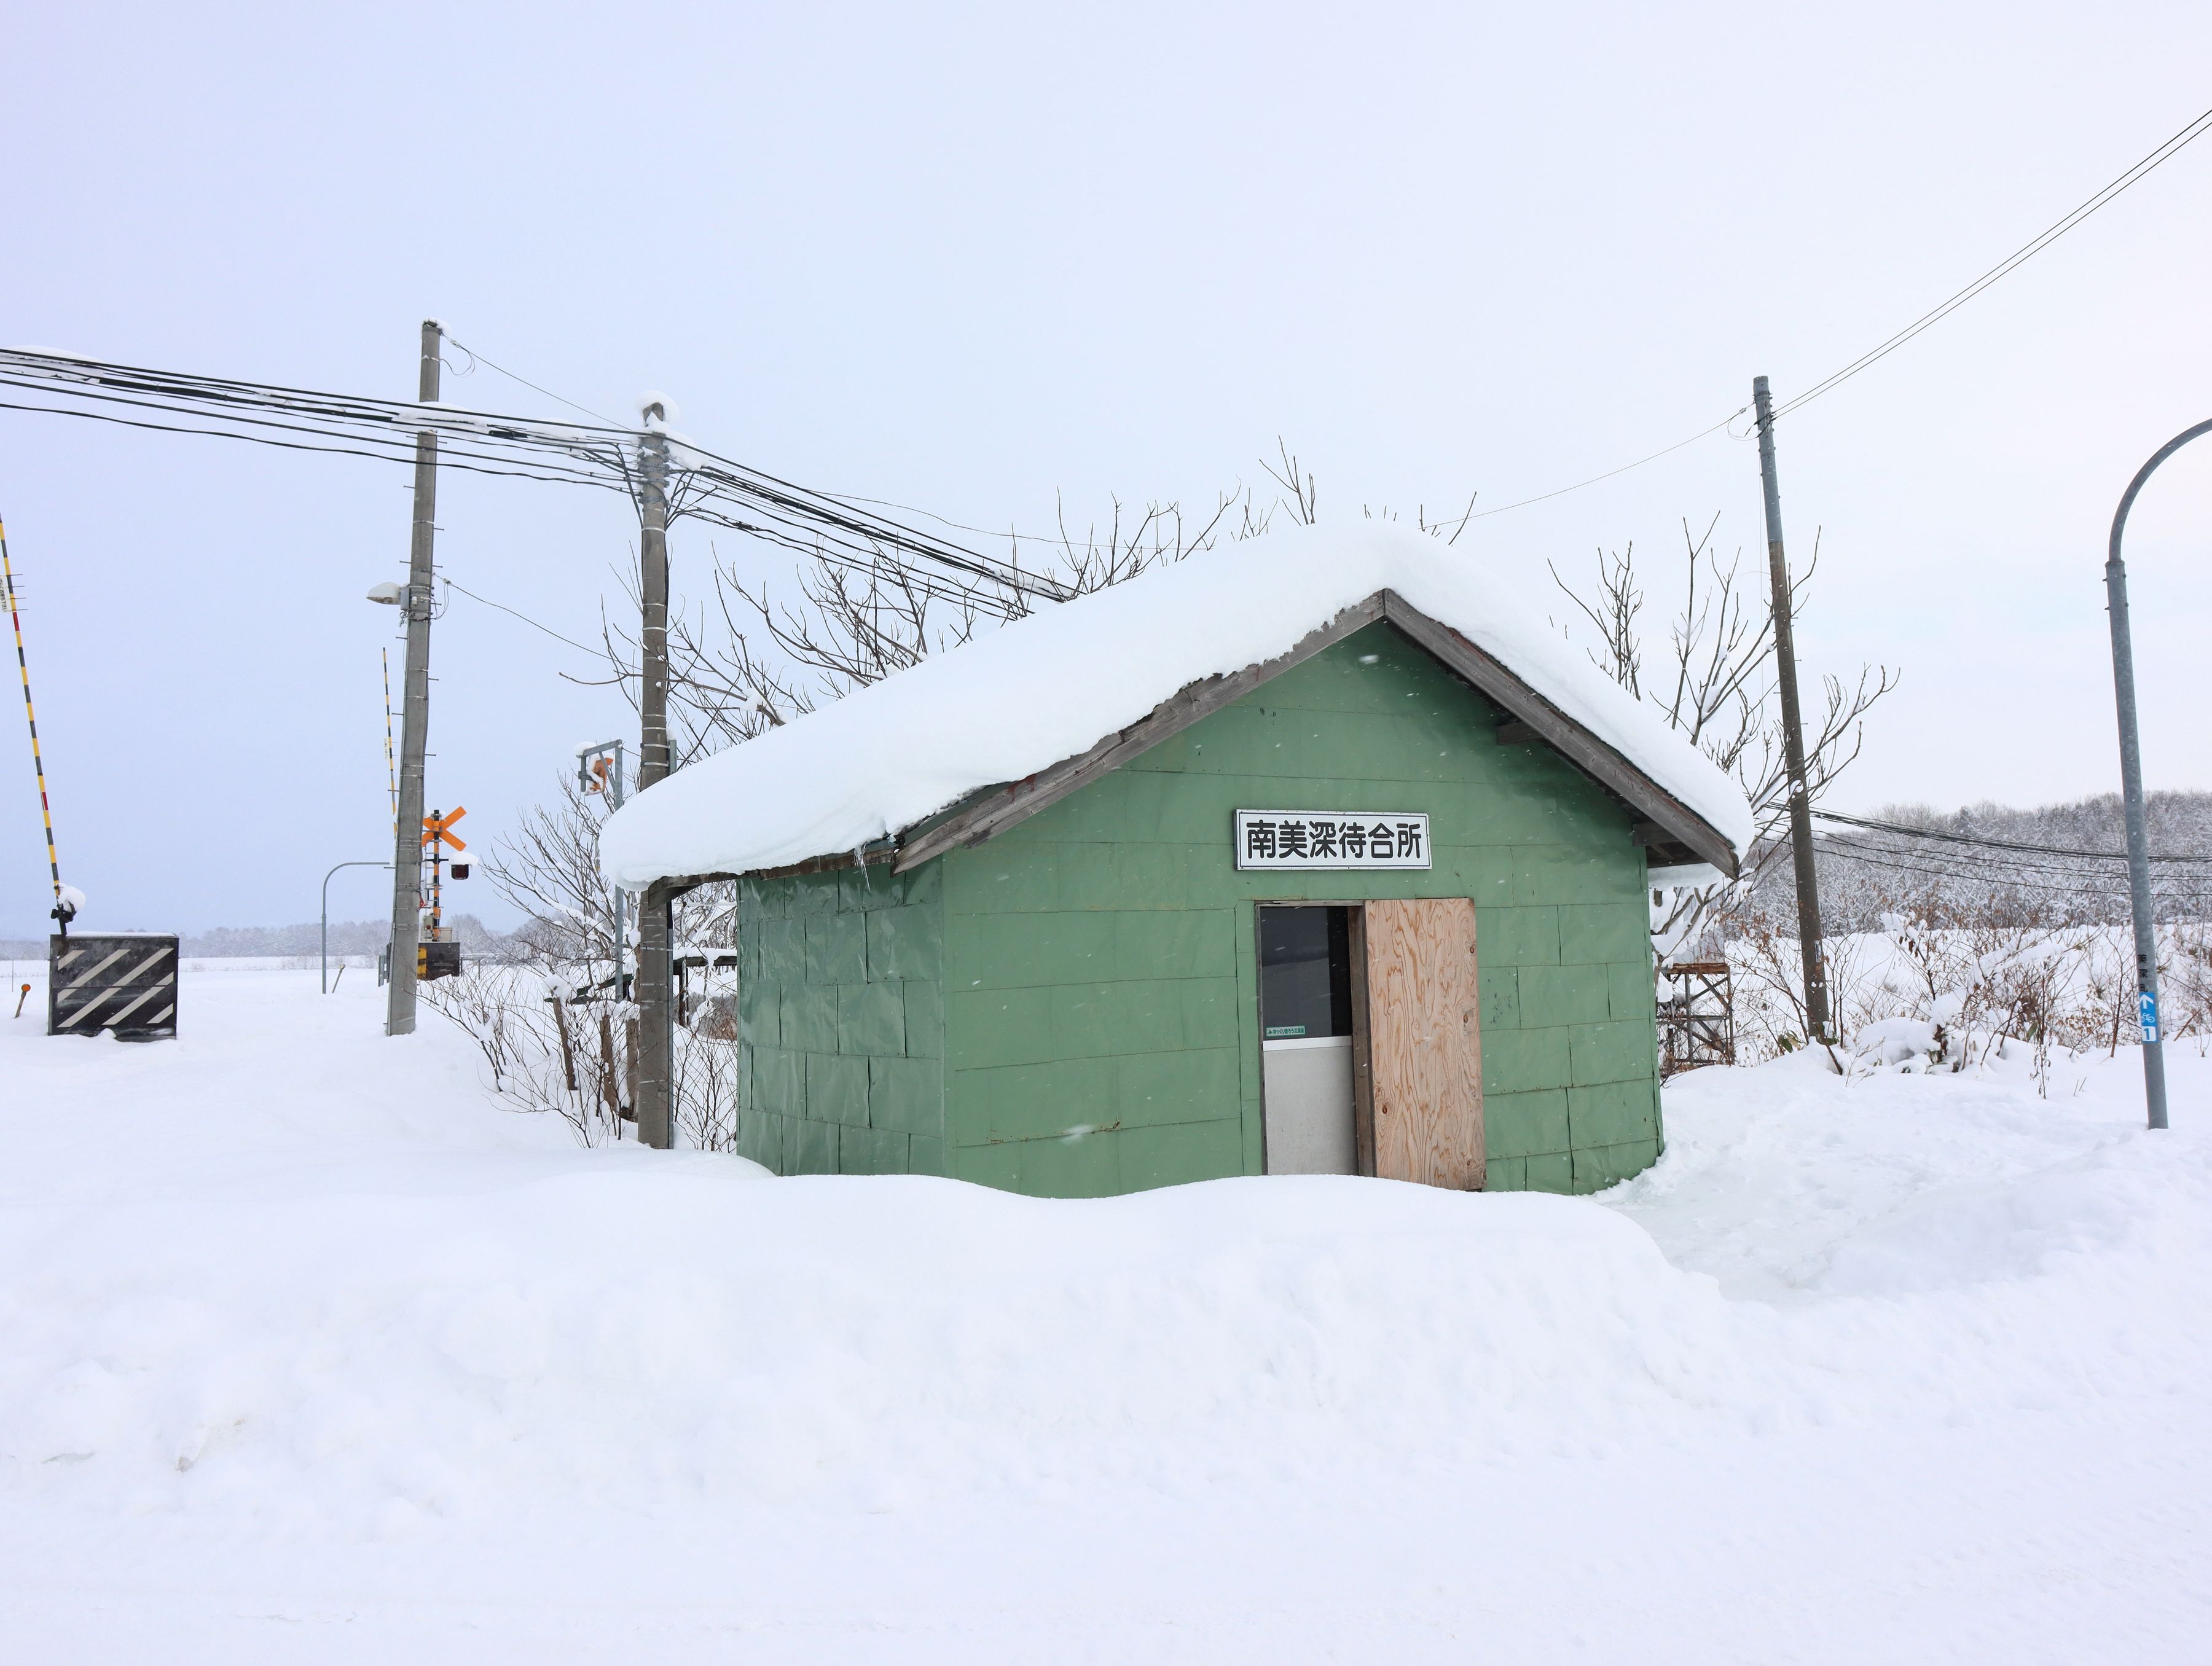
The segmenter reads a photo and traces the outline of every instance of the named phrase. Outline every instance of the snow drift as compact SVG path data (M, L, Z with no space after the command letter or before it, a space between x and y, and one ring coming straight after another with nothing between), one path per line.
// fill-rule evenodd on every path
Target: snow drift
M601 863L611 881L634 890L665 875L757 870L858 848L908 827L981 787L1023 778L1085 750L1192 682L1268 659L1376 591L1389 588L1489 652L1699 815L1741 854L1753 839L1752 813L1737 784L1552 630L1528 593L1536 580L1492 559L1395 526L1368 523L1354 529L1303 528L1220 547L1019 621L671 776L634 798L601 829Z
M369 985L318 997L312 972L193 973L183 1040L142 1047L2 1030L0 1229L0 1607L26 1658L489 1660L1465 1660L1473 1637L1501 1658L1622 1661L1961 1659L2194 1659L2212 1580L2179 1550L2211 1528L2212 1438L2191 1411L2211 1366L2211 1062L2173 1048L2176 1134L2141 1132L2137 1061L2080 1060L2039 1097L2024 1067L1841 1081L1808 1061L1694 1074L1668 1088L1668 1154L1603 1200L1453 1194L1352 1178L1233 1179L1100 1202L1037 1201L926 1178L775 1179L732 1157L571 1148L558 1125L495 1110L458 1032L386 1040Z

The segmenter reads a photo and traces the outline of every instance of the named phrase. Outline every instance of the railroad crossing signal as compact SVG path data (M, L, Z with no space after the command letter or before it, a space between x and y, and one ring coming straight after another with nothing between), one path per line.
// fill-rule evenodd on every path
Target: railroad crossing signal
M466 844L451 831L452 826L466 815L465 808L457 808L454 811L442 815L434 813L423 818L424 831L421 842L427 846L441 842L457 851L465 851Z

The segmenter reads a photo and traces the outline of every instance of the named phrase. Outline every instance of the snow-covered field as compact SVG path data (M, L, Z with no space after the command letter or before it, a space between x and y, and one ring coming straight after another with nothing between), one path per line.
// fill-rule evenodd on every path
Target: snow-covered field
M1668 1094L1671 1151L1658 1170L1600 1201L1458 1196L1351 1179L1232 1181L1102 1203L1039 1203L926 1179L771 1179L737 1159L574 1148L562 1125L495 1109L467 1042L430 1014L414 1043L384 1040L371 978L319 998L313 969L187 971L179 1042L136 1046L40 1035L41 989L0 1041L0 1638L10 1659L48 1661L1062 1661L2183 1662L2212 1656L2212 1060L2172 1049L2176 1133L2142 1134L2136 1058L2065 1066L2042 1100L2019 1069L1838 1082L1801 1062L1687 1078Z

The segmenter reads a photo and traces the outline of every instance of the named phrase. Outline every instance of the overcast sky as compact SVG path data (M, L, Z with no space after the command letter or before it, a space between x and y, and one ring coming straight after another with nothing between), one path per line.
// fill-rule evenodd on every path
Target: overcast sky
M1838 368L2002 257L2212 104L2212 9L2199 3L1932 6L1039 8L25 8L10 23L0 339L146 365L410 398L421 318L568 399L626 416L659 389L702 444L793 479L997 527L1104 511L1110 496L1212 502L1285 437L1317 477L1323 517L1500 506L1585 478L1695 433L1745 403L1758 372L1784 397ZM1932 332L1780 426L1784 512L1794 554L1824 552L1800 646L1808 670L1901 669L1837 804L2055 801L2118 786L2100 566L2114 500L2149 451L2212 410L2212 140L2208 138ZM396 621L362 593L404 569L409 476L400 468L0 411L0 503L18 572L64 875L91 896L88 926L176 930L312 919L325 868L390 851L379 658ZM478 842L550 791L576 745L623 726L612 696L562 680L580 655L460 597L436 627L429 803L465 805ZM2204 706L2212 441L2171 463L2136 512L2130 548L2150 784L2212 789ZM635 533L626 503L602 494L449 476L441 489L441 564L469 587L586 638ZM1474 523L1463 542L1545 575L1622 544L1671 560L1685 517L1759 556L1756 451L1720 434L1600 486ZM42 934L50 900L26 740L0 731L0 934ZM483 369L447 382L453 403L556 415L562 409ZM332 888L339 918L383 913L378 879L356 871ZM710 533L681 527L672 542L679 594L705 570ZM460 906L503 918L479 881Z

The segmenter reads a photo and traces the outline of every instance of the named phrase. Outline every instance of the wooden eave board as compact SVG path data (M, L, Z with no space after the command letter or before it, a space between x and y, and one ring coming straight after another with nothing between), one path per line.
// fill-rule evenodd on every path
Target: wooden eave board
M1052 804L1383 616L1383 594L1379 593L1340 613L1332 621L1304 637L1285 654L1229 674L1218 674L1186 686L1134 724L1104 738L1084 754L992 791L988 796L902 844L895 870L902 872L957 847L980 844Z
M1682 846L1732 878L1737 871L1737 857L1723 836L1616 749L1563 712L1491 655L1454 630L1416 609L1393 591L1382 592L1386 620L1513 718L1535 731L1547 745L1627 805L1666 831Z
M950 809L899 832L894 848L874 845L861 856L834 852L749 876L777 877L890 860L896 872L908 871L952 850L986 842L1372 623L1387 621L1540 739L1542 742L1668 836L1646 841L1663 860L1705 860L1731 877L1738 870L1735 855L1718 832L1620 754L1468 639L1386 589L1348 608L1278 657L1188 684L1134 723L1104 737L1086 751L1017 780L979 790ZM712 875L667 881L682 888L730 875Z

